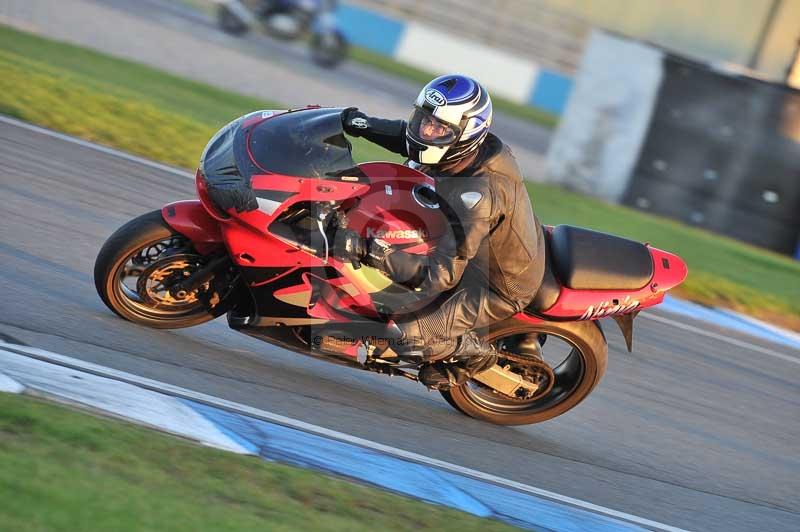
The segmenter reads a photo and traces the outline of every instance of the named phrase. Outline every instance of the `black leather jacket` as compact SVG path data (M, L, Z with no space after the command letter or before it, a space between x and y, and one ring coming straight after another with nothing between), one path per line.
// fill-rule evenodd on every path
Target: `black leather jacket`
M511 151L499 138L490 133L480 147L475 159L456 173L449 173L436 167L427 167L408 161L408 165L434 177L441 208L448 217L454 230L450 238L443 239L431 254L424 256L395 251L386 258L386 273L396 282L431 293L443 292L457 286L465 275L490 288L520 311L531 301L541 283L545 265L545 247L541 225L535 216L519 168ZM366 119L366 128L362 120L359 127L351 127L345 120L345 130L350 134L363 137L391 151L407 156L405 141L405 122L372 118L359 112L355 115Z

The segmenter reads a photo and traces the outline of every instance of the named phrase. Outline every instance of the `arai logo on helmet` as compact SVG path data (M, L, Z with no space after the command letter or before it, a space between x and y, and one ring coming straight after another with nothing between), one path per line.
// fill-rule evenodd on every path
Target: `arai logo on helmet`
M444 105L448 102L445 97L441 92L436 89L431 88L425 91L425 99L430 103L435 106L440 106Z

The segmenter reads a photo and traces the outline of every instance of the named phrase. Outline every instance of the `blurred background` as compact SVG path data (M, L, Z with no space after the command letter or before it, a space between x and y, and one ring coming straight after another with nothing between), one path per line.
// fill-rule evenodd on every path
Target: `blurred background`
M551 180L577 190L685 222L790 255L797 255L800 214L800 51L800 2L793 0L678 1L668 2L609 0L590 2L575 0L505 0L477 1L357 0L342 6L342 25L353 42L433 73L462 70L484 81L495 94L559 117L559 127L550 145L546 171L531 178Z
M527 179L537 215L548 224L569 223L616 233L677 251L689 262L690 276L679 294L695 302L736 309L800 330L800 113L800 0L623 1L535 0L104 0L0 0L4 113L185 168L195 167L201 149L214 131L233 118L257 108L288 108L308 105L355 106L374 116L405 118L420 87L436 75L456 71L476 77L491 90L497 112L493 130L513 148ZM393 159L393 155L362 142L355 142L356 160Z

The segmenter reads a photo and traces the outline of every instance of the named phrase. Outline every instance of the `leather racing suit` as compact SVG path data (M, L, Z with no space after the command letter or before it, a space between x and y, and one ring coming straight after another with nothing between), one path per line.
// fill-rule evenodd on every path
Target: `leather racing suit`
M541 226L533 211L519 168L511 151L498 137L490 133L479 147L476 155L462 167L424 166L408 160L407 165L433 177L441 209L448 218L453 231L439 243L431 254L423 256L396 250L386 255L382 270L395 282L432 294L441 294L434 303L397 324L410 344L422 347L425 359L429 361L443 360L458 348L457 340L471 330L485 329L523 309L533 298L542 282L545 264L545 248ZM405 120L389 120L369 117L356 110L344 124L345 131L354 136L361 136L391 151L407 157Z

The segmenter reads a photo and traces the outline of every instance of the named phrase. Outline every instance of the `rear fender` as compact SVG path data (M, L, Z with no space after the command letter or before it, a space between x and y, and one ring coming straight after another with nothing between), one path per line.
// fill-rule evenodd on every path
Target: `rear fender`
M688 268L686 264L679 256L657 248L649 246L649 250L654 264L654 272L651 284L658 292L665 292L679 285L686 279L688 272Z
M659 295L658 302L662 301L666 292L682 283L688 275L688 269L686 263L677 255L652 247L648 246L654 265L654 272L650 286L652 291ZM639 314L640 309L631 312L622 314L615 314L611 316L619 327L625 341L628 351L632 352L633 326L633 320Z
M224 247L224 242L220 229L219 222L212 218L204 208L199 200L187 200L168 204L163 207L161 212L166 223L176 231L190 240L198 252L205 255Z

